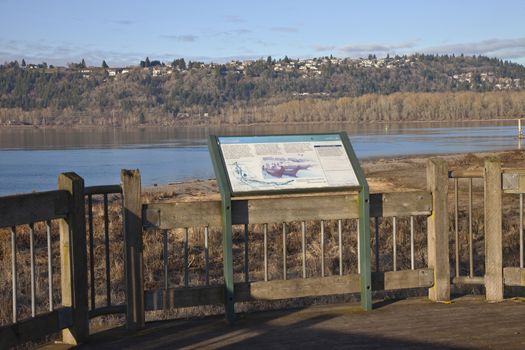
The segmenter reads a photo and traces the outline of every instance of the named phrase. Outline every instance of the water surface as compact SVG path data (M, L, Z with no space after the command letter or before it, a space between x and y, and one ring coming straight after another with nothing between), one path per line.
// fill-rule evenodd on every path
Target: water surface
M0 195L55 189L59 172L75 171L85 179L86 185L113 184L119 183L120 169L140 169L143 186L169 183L191 179L204 179L215 178L206 145L207 135L211 133L224 135L329 132L346 130L357 154L361 159L410 155L437 154L507 150L520 148L515 122L508 121L495 123L387 124L367 126L338 125L334 124L279 127L245 127L234 130L203 128L194 129L186 128L100 129L44 129L34 128L12 129L0 129Z

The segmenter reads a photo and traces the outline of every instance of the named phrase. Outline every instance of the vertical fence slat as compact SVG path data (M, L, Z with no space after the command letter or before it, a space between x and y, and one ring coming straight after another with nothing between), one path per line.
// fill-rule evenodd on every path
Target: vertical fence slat
M29 224L30 234L30 276L31 282L30 286L31 300L31 311L32 317L36 317L36 288L35 261L34 242L35 244L34 231L34 223Z
M95 272L94 263L94 245L93 212L92 197L91 193L88 197L88 215L89 237L89 255L90 277L90 296L91 310L95 309L95 283L94 270Z
M414 270L415 268L415 257L414 238L414 216L410 216L410 239L411 259L411 270Z
M189 235L188 228L185 228L184 241L184 287L188 287L189 285L189 265L188 267L189 261L188 263L189 247L188 248L189 241L188 243Z
M396 217L393 217L392 220L393 244L393 271L397 271L397 226Z
M267 240L268 224L265 223L263 226L263 238L264 262L264 280L267 281L268 281L268 259Z
M287 280L287 256L286 237L286 223L283 223L282 226L282 234L283 254L283 280Z
M378 217L374 217L374 221L375 225L374 230L375 228L375 244L374 248L375 260L375 270L376 272L380 271L380 267L379 250L379 219Z
M249 237L248 224L245 224L244 227L244 278L245 282L249 282L249 272L248 257L249 249L248 242Z
M169 261L168 248L168 230L163 230L163 271L164 285L164 289L168 289L169 285L168 280L168 265Z
M53 305L53 283L52 260L52 253L51 230L51 221L47 220L46 223L47 248L47 252L48 274L48 291L49 307L49 311L53 311L54 306Z
M360 261L361 263L360 254L360 244L359 225L359 219L356 219L356 234L357 240L356 238L357 246L357 266L358 274L360 274L361 270Z
M16 225L11 228L11 260L12 282L12 315L13 323L17 323L17 269L16 256L17 252L16 245L17 247L16 240Z
M474 276L474 271L473 250L473 242L472 221L472 206L473 202L472 197L472 178L469 178L469 185L468 189L469 193L469 209L468 207L469 213L468 212L469 222L469 276L472 277Z
M338 221L338 235L339 255L339 275L343 276L343 262L342 243L342 221L340 218Z
M105 262L106 284L106 305L109 306L111 305L111 285L110 262L110 253L109 230L109 224L108 201L108 195L104 194L103 198L104 208L104 222L105 254Z
M321 220L320 225L320 250L321 268L321 277L324 277L325 275L325 270L324 247L324 222L325 221Z
M302 252L302 274L303 278L306 278L306 224L303 220L301 223Z
M520 267L523 268L523 193L520 193L520 239Z
M209 284L209 252L208 243L209 229L207 225L204 229L204 245L205 265L205 285L208 286Z
M454 178L454 201L455 223L454 221L455 227L454 225L455 233L455 277L459 277L460 273L459 268L459 216L458 211L459 213L459 208L458 182L458 178Z

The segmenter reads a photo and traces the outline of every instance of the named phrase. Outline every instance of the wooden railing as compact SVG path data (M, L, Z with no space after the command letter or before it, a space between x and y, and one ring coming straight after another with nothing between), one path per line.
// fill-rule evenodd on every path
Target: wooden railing
M144 325L147 311L207 305L221 305L226 303L220 254L211 254L221 240L221 203L217 200L177 202L142 203L139 170L122 170L121 185L85 187L82 179L73 173L59 175L59 190L0 198L0 228L7 228L11 233L12 323L0 328L0 348L6 348L62 330L62 340L73 345L89 337L89 318L115 313L125 313L128 329L141 329ZM428 288L429 300L441 301L450 300L451 270L455 272L453 282L457 284L480 282L485 284L488 300L502 300L504 285L525 285L525 271L523 267L523 231L520 225L520 266L504 267L502 257L502 173L514 174L519 172L501 169L498 162L487 162L482 172L449 172L445 161L434 159L427 163L427 190L423 191L371 194L370 199L372 270L372 289L377 290L394 290L408 288ZM359 213L357 193L345 192L243 198L232 202L232 223L236 228L236 258L233 302L261 301L353 293L360 292L358 256L360 252L357 231ZM453 258L449 258L449 180L481 175L484 183L484 213L486 269L483 275L476 274L472 238L472 184L468 179L468 269L461 269L458 247L453 249ZM45 233L47 245L44 255L48 258L47 311L39 310L37 301L47 297L37 293L35 282L35 236ZM21 256L27 256L30 263L30 314L20 313L17 267ZM112 294L115 284L111 269L113 249L123 250L124 260L125 303ZM121 245L110 236L109 204L121 206L123 234ZM156 259L157 270L144 276L144 243L160 232L160 239L155 239L161 248L147 259ZM53 259L53 231L58 221L60 237L59 259ZM16 240L21 234L30 236L29 252L21 252ZM456 204L454 214L454 242L458 242L460 212ZM202 268L191 271L190 267L197 258L203 261ZM94 220L94 206L101 208L102 219ZM458 203L459 186L455 185L453 203ZM95 266L103 266L103 272L95 276ZM52 275L60 260L60 274ZM61 279L59 292L55 280ZM520 214L523 208L520 194ZM146 279L149 287L144 289Z
M12 324L0 327L0 348L6 348L61 331L65 342L76 343L85 340L88 334L87 304L85 262L85 239L83 193L83 180L74 173L67 173L59 176L59 190L46 192L4 197L0 198L0 228L9 227L11 232L12 290ZM31 295L30 300L31 314L19 317L19 299L18 286L21 282L18 278L18 267L17 256L21 256L23 252L18 249L17 240L21 234L29 234L30 285ZM47 241L47 278L48 290L47 301L48 307L45 312L37 309L37 292L35 243L39 233L44 233ZM55 290L53 272L57 267L53 266L52 231L56 226L56 220L58 224L60 237L60 286L61 302L55 305Z
M358 194L349 193L321 193L304 195L263 196L232 200L232 225L244 226L244 264L243 268L244 280L235 283L235 301L272 300L338 294L355 293L359 292L359 265L355 273L342 270L342 255L343 249L341 227L342 220L359 220ZM448 267L448 256L443 257L444 250L448 254L447 195L447 171L445 162L435 160L429 163L429 191L373 194L370 199L370 216L374 218L375 269L372 286L377 290L429 287L434 290L430 295L432 300L448 300L450 296L450 273ZM145 231L161 230L163 239L163 280L159 289L146 290L144 299L136 300L136 305L144 300L144 310L162 310L172 308L226 303L223 283L209 286L208 246L207 242L210 229L221 227L221 201L204 201L143 204L140 214ZM409 270L398 270L396 263L393 271L381 271L379 255L379 220L392 220L394 241L396 236L397 217L407 217L410 221L411 262ZM206 263L204 285L190 286L188 268L188 232L197 228L204 233L204 246L201 250ZM305 276L305 221L319 222L320 272L318 276ZM282 226L282 274L280 279L268 279L267 228L270 223ZM181 255L183 270L179 272L184 278L181 287L170 287L168 268L169 260L177 258L168 254L168 230L183 229L182 241L183 251ZM263 232L264 280L250 280L248 270L250 237L256 229ZM295 223L301 225L302 272L292 277L287 269L287 245L289 241L288 226ZM335 220L337 224L339 270L325 275L324 226L330 220ZM428 217L427 233L428 237L428 264L416 270L414 252L414 216ZM124 199L128 190L132 194L139 192L140 175L136 172L124 174L127 179L122 183L135 183L134 188L123 186ZM145 278L137 278L134 295L139 295L144 289L140 283ZM141 261L141 252L134 251L135 256L128 256L128 260ZM140 203L132 203L129 212L135 212ZM395 243L392 248L395 262L396 250ZM436 202L439 210L432 215ZM435 269L441 274L435 280ZM359 243L354 247L359 255ZM136 309L133 314L139 315L141 310ZM440 191L446 194L431 196ZM137 228L137 236L143 231Z
M257 197L232 201L233 225L239 225L244 228L243 281L235 285L235 301L271 300L350 293L357 293L359 289L359 273L348 273L342 267L343 244L342 220L358 220L358 196L354 193L323 193L314 195L295 195L264 197ZM188 231L200 227L205 237L205 245L202 250L204 260L207 262L208 247L206 238L211 228L221 228L221 201L209 201L143 204L142 209L144 226L149 230L162 230L163 240L163 286L159 289L145 291L145 310L152 310L213 304L223 304L223 285L210 286L207 276L203 286L189 286L188 273ZM371 196L371 216L379 218L422 215L426 216L431 213L431 197L429 192L414 192L375 194ZM429 269L381 272L377 269L374 275L376 283L374 285L380 289L395 289L433 286L433 275ZM168 248L168 230L183 229L183 272L183 286L179 288L169 288L167 267L170 257L167 252ZM280 279L268 280L268 227L271 223L279 225L282 229L282 274ZM306 276L305 247L306 221L319 223L320 269L319 276ZM248 267L248 247L252 242L249 237L258 229L263 232L264 280L254 281L249 278ZM324 241L325 237L325 223L330 220L337 221L339 271L326 274ZM301 272L292 277L287 267L287 245L292 243L288 228L292 223L301 224L301 253L302 259ZM209 267L206 263L204 275L208 276ZM356 232L345 232L345 237L351 234L357 236ZM359 252L357 244L354 249Z
M454 267L455 275L452 282L457 285L484 285L486 290L486 299L492 301L499 301L504 299L504 286L525 286L523 223L523 194L525 190L524 169L502 168L498 160L487 160L482 169L464 170L455 170L448 173L454 184ZM516 197L518 197L518 233L514 240L519 248L516 266L504 266L503 247L503 219L512 221L512 210L515 205ZM475 202L482 204L483 230L479 228L473 229L473 210L477 210ZM462 238L466 238L468 262L468 269L461 268L464 256L461 252L461 244ZM466 210L461 210L461 183L466 183ZM484 252L474 252L475 236L484 241L482 248ZM467 223L467 229L460 231L462 213ZM505 209L503 200L506 196L511 201ZM474 189L476 183L482 189L476 193ZM479 255L484 255L484 260L479 259ZM468 275L463 274L464 270L468 270Z

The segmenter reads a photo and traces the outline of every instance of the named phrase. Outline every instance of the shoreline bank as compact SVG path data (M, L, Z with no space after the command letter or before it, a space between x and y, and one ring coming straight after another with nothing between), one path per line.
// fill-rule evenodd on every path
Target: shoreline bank
M525 168L525 151L504 151L500 152L486 152L417 156L408 156L362 160L361 165L368 181L371 192L392 192L426 190L426 163L429 158L441 158L446 160L450 170L457 169L469 170L482 168L485 160L491 158L500 158L503 168ZM157 199L181 201L204 200L219 200L220 197L215 179L197 180L183 181L144 187L143 191L147 197L153 197Z

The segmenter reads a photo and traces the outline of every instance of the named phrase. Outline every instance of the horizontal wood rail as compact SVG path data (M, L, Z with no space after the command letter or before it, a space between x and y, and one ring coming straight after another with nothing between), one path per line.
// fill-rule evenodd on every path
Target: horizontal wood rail
M483 178L483 169L474 169L472 170L457 170L449 171L448 174L449 178Z
M69 307L64 307L41 315L6 326L0 328L0 349L7 349L28 341L34 340L60 331L73 325L73 310Z
M324 220L351 219L359 217L358 204L358 195L354 193L328 193L312 195L288 195L282 198L272 197L265 197L237 200L232 200L232 224L257 224L312 220ZM221 204L220 200L210 201L175 202L144 204L142 210L143 224L145 228L168 229L190 227L221 226ZM371 194L370 199L370 217L385 217L419 215L430 215L432 210L432 199L431 194L425 191L414 191L414 192Z
M122 193L122 189L120 185L101 185L97 186L93 186L85 187L84 190L84 195L96 195L109 194Z
M65 218L69 212L70 196L68 192L63 190L50 191L0 197L0 227L9 227L60 218Z
M124 303L120 305L113 305L101 307L95 309L89 310L89 318L94 318L100 316L114 314L125 314L127 309L127 307Z
M457 276L452 279L453 284L464 285L484 285L485 283L485 278L482 276L472 276L474 277L466 276Z
M235 283L235 300L242 302L260 300L273 300L353 293L358 293L360 290L359 277L358 273L340 276L336 275L332 276L302 279L278 280L265 282ZM147 311L168 309L173 308L206 305L220 305L224 303L224 286L220 285L184 288L174 288L145 291L145 307ZM375 290L391 290L424 287L432 287L434 278L432 269L421 269L392 272L378 272L372 274L372 284Z
M483 178L484 174L482 168L478 169L456 170L449 171L449 178ZM503 168L500 173L507 174L518 174L525 175L525 169L519 168Z

